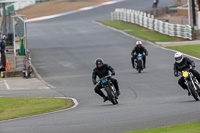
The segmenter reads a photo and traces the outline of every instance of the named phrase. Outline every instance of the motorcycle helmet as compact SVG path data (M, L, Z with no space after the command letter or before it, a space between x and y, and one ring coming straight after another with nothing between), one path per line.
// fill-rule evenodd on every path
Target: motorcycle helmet
M177 63L181 63L183 59L183 54L180 52L176 52L174 56L175 60Z
M103 59L99 58L97 58L95 62L96 66L99 68L101 68L102 67L104 63Z
M136 44L138 48L140 48L142 44L142 41L137 41Z
M138 41L137 40L136 45L142 45L142 41Z

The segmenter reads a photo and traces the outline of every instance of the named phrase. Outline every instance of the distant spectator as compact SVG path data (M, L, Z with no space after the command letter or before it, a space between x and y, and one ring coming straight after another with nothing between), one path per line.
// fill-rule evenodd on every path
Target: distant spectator
M0 48L1 50L0 49L1 54L5 54L5 42L6 38L5 35L3 35L1 40L0 43Z
M5 71L5 66L1 65L3 66L0 66L0 73L3 71Z
M5 38L6 40L5 36L2 36L2 38L0 42L0 46L1 58L1 65L4 66L0 68L1 70L1 68L5 69L6 64L5 51Z
M153 0L153 6L151 7L156 8L157 8L157 6L159 2L159 0Z

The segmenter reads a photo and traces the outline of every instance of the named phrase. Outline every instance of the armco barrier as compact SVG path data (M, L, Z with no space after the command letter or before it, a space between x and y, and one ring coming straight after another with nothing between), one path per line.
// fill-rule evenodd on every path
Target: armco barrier
M167 22L164 22L160 20L154 19L154 16L140 11L129 9L115 9L115 11L113 12L111 12L111 19L114 20L119 20L136 24L149 29L165 34L169 35L170 36L175 36L186 39L192 40L193 39L192 35L193 37L192 27L189 25L171 24Z

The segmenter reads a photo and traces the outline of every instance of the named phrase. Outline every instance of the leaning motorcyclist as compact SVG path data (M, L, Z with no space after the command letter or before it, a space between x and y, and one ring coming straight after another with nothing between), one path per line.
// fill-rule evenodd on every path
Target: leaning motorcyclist
M146 68L146 57L148 54L148 53L145 47L143 46L142 45L142 41L138 41L137 40L136 45L132 51L131 53L132 57L131 59L133 68L135 68L135 67L134 63L137 58L138 54L142 54L143 56L142 55L143 59L143 67Z
M111 73L111 75L115 75L115 73L114 69L110 66L106 64L105 65L103 59L99 58L95 61L96 66L93 70L92 77L93 84L96 85L94 89L96 93L100 95L102 98L103 96L104 102L108 100L108 96L107 98L101 90L103 88L101 84L99 82L98 85L96 79L97 75L99 79L100 79L108 75L109 75L109 70ZM118 83L116 79L112 78L111 77L111 82L112 82L117 92L117 95L121 95L120 94Z
M176 52L174 56L175 60L174 67L174 74L177 78L181 72L189 69L190 72L196 77L199 82L200 82L200 75L195 69L194 71L195 65L195 63L193 61L186 57L183 57L183 54L180 52ZM182 77L178 80L178 84L185 90L188 90L187 84L186 86L185 82L184 77ZM188 95L190 95L190 92L188 91Z

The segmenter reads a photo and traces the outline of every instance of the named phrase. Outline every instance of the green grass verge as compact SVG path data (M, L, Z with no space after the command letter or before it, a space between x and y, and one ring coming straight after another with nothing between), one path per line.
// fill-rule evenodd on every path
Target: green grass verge
M114 21L110 20L105 20L107 21L97 21L105 25L116 28L117 29L122 30L136 37L141 38L141 39L150 41L155 42L176 42L184 40L182 39L177 37L173 37L153 31L143 27L130 23L121 21L113 20Z
M73 101L69 99L53 98L40 98L22 97L0 97L0 120L5 120L22 117L34 115L45 113L58 110L64 109L73 106Z
M168 46L167 48L179 51L193 56L200 58L200 45L183 45L181 46Z
M130 132L125 132L128 133L200 133L200 122L196 122L192 123L189 123L177 125L165 127L156 128L143 130L134 131Z

